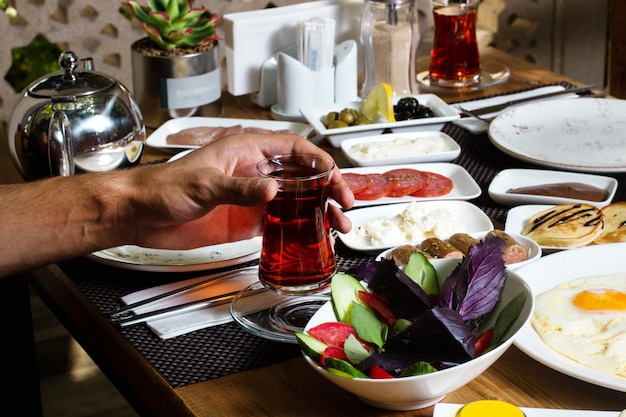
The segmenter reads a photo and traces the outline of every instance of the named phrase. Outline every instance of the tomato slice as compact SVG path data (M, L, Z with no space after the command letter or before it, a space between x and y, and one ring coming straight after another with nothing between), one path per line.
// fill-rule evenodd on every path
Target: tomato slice
M351 324L340 322L327 322L314 327L309 330L309 334L313 337L319 340L329 346L343 348L346 339L352 334L356 337L358 335Z
M342 173L342 178L347 182L349 187L353 193L359 193L364 191L369 188L372 184L372 180L369 176L361 174L353 173Z
M365 291L359 291L358 294L359 300L371 307L378 315L383 322L389 326L393 326L397 320L393 313L383 298L376 294Z
M429 176L418 170L407 168L401 168L388 171L382 175L398 180L395 185L386 195L390 197L400 197L409 195L427 186L428 184Z
M365 174L370 178L372 182L370 187L363 191L354 194L355 199L360 200L373 200L381 198L387 195L388 191L396 184L396 180L390 178L382 174Z
M320 359L322 364L324 364L325 357L326 358L333 358L343 360L347 360L347 357L343 348L332 346L328 346L324 351L321 356Z
M488 347L491 342L493 335L494 329L491 327L477 337L475 341L475 357L480 356Z
M428 184L421 189L413 192L409 195L416 197L433 197L438 196L445 195L451 192L453 188L453 181L449 178L440 174L435 173L431 172L422 172L429 177Z
M390 379L395 378L377 365L375 365L371 367L369 371L368 376L373 379Z

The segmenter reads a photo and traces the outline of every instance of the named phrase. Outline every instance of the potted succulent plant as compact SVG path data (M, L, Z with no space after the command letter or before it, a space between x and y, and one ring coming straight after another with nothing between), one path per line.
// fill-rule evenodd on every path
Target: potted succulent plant
M221 21L221 17L208 11L203 7L194 8L189 0L148 0L148 6L141 6L135 1L123 2L119 12L131 19L136 18L141 21L147 36L138 40L131 45L131 59L133 86L133 93L142 113L147 128L156 128L171 118L190 116L218 117L222 115L218 38L216 34L216 28Z

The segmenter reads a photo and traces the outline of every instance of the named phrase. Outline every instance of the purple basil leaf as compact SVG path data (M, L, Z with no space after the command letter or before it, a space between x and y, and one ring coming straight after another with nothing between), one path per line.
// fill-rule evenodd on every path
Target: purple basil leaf
M414 356L413 363L420 361L454 363L462 363L474 357L474 347L475 339L459 314L453 310L440 307L435 307L412 319L413 324L400 333L389 337L384 347L384 351L405 351Z
M409 319L431 308L432 304L431 300L421 286L409 278L402 270L398 268L393 260L383 259L378 261L365 261L358 265L349 269L347 273L352 275L366 282L370 291L384 298L396 317Z
M505 243L501 238L485 240L482 244L474 246L470 251L468 270L468 276L469 280L467 290L465 297L460 304L457 311L464 320L472 320L490 312L499 300L501 291L506 277L506 271L503 256L503 250Z

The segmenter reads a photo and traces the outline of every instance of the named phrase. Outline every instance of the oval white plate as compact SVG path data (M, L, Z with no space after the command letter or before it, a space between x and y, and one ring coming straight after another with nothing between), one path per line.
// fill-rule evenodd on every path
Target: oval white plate
M542 256L542 251L538 244L533 240L521 235L512 233L508 234L527 250L528 254L528 260L509 265L507 265L508 268L513 270L536 260ZM483 240L488 231L481 232L469 233L469 235L479 240ZM390 248L380 253L377 257L377 259L387 258L394 248ZM434 266L445 260L443 259L430 259L430 261Z
M271 130L290 130L306 138L312 131L311 126L303 123L278 121L226 118L196 117L182 117L168 120L155 130L146 140L146 144L152 147L172 150L189 149L195 149L199 146L173 145L167 143L167 138L170 134L174 134L186 129L196 127L227 127L239 125L246 127L253 127Z
M338 233L339 236L346 246L354 250L370 252L379 252L386 249L408 243L416 244L420 242L394 242L388 245L371 245L364 241L356 232L360 226L370 221L378 219L386 218L390 219L394 216L402 212L410 203L402 204L390 204L382 206L375 206L347 211L346 216L352 221L352 230L346 234ZM478 207L466 201L450 200L442 200L440 201L422 201L417 203L427 211L443 208L453 210L456 216L466 229L464 232L471 233L487 231L493 230L493 224L487 215ZM443 239L449 236L438 236Z
M495 146L504 152L518 159L539 165L566 169L575 171L600 172L626 172L626 134L626 100L585 98L573 100L569 99L559 99L531 103L511 109L494 119L489 126L488 135Z
M326 137L334 147L339 148L343 139L380 134L386 129L391 129L394 133L422 131L433 131L440 130L444 123L460 119L460 114L458 110L446 103L440 98L433 94L412 95L422 104L431 108L434 113L435 117L393 122L377 120L373 124L353 126L342 128L328 129L322 121L326 119L327 114L332 111L340 111L345 108L361 109L362 101L345 102L300 109L302 114L319 135ZM394 105L398 100L402 97L394 97Z
M604 245L590 246L551 254L516 270L517 274L522 277L532 289L532 293L536 296L562 283L584 277L626 272L626 243L617 243ZM593 384L620 391L626 392L626 378L604 374L582 365L556 352L543 342L528 322L517 336L514 342L522 351L539 362L562 373Z
M488 193L493 200L499 203L508 205L525 204L556 204L579 203L586 203L602 208L611 202L617 189L618 183L616 179L610 177L579 173L560 171L525 169L507 169L498 173L489 185ZM577 182L596 187L606 191L608 197L600 202L542 195L534 195L507 193L507 190L514 188L566 182Z
M427 132L414 132L394 133L364 137L360 138L347 139L341 142L341 148L343 153L352 165L363 166L391 165L436 162L453 161L460 153L461 149L457 142L444 132L438 131L429 131ZM427 140L433 138L438 138L442 143L443 150L430 152L409 153L409 150L399 145L397 141L412 141ZM360 158L354 148L360 145L365 145L369 146L371 144L383 149L394 149L402 152L393 156L382 157L380 152L370 158Z
M469 200L477 197L481 195L481 188L467 171L463 167L450 163L443 162L439 163L433 163L402 165L390 165L370 167L349 168L341 169L342 174L348 172L361 174L376 173L382 173L394 169L407 168L437 173L445 176L449 178L453 181L453 188L450 193L441 196L431 197L414 197L410 196L396 197L385 197L374 200L355 200L354 208L375 205L401 203L414 201L447 200Z
M93 260L111 266L125 269L158 272L175 272L198 271L214 269L235 265L257 259L260 254L262 238L256 237L251 239L210 246L189 250L173 250L145 248L131 245L122 246L94 252L87 257Z

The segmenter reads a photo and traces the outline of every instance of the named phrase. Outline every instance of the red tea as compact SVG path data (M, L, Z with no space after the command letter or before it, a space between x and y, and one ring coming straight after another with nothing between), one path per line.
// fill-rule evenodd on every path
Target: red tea
M327 201L330 189L330 173L325 175L317 169L299 166L283 166L281 170L265 175L279 178L279 191L275 198L267 204L264 222L263 242L259 268L259 278L265 284L283 293L295 294L315 292L327 286L336 270L336 263L334 249L330 239L330 226L327 211ZM295 180L309 177L314 179Z
M462 4L455 4L446 6L440 6L434 5L433 12L435 33L431 53L429 76L433 84L452 86L465 86L477 83L480 77L480 62L476 34L476 24L477 6Z

